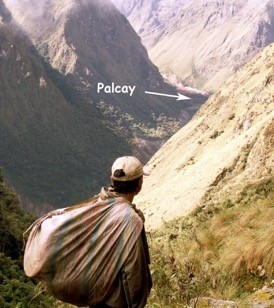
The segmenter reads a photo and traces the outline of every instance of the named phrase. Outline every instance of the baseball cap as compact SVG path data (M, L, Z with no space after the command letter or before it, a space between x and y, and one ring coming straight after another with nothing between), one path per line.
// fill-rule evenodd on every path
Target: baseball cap
M117 181L130 181L138 178L144 175L149 175L150 173L146 170L144 168L140 161L135 157L131 156L124 156L116 159L112 166L111 170L112 174L112 178Z

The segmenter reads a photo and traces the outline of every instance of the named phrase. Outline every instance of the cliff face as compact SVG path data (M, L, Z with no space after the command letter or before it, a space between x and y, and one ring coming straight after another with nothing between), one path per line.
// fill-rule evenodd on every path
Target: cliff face
M165 73L170 77L174 75L185 84L211 91L216 91L224 82L230 76L265 47L274 41L274 33L273 20L274 12L273 1L263 0L235 1L231 0L221 1L210 1L206 0L200 1L187 0L175 5L159 0L155 0L144 6L140 5L142 1L127 1L128 5L119 6L123 11L149 48L149 54L154 63ZM148 43L147 37L152 38Z
M273 66L274 56L274 45L272 44L229 79L219 91L209 99L192 120L169 140L149 161L148 166L152 171L152 175L145 179L143 191L138 200L147 217L148 227L154 228L171 219L185 215L197 207L204 207L238 201L259 196L261 187L267 186L273 176L274 164L273 160L274 148L274 71Z

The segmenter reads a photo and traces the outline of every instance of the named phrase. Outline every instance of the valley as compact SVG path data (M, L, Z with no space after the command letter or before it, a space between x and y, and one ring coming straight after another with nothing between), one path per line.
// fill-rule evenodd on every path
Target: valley
M147 48L151 59L159 68L162 74L173 75L185 85L211 92L216 92L224 82L242 66L251 60L262 49L272 43L274 38L273 15L274 10L273 1L265 0L261 1L257 0L239 1L230 0L222 1L209 1L205 0L197 2L193 0L171 1L157 0L141 1L131 0L125 1L113 0L123 14L127 17Z
M108 185L112 162L119 156L132 155L137 156L151 173L144 177L142 189L134 199L134 203L143 212L150 254L153 285L146 307L151 308L223 307L244 308L273 307L274 285L274 224L274 4L272 0L223 1L165 0L0 0L0 299L0 307L45 307L70 308L75 307L58 301L33 279L28 279L23 270L23 233L35 219L52 210L78 203L99 192L100 188Z
M139 38L123 15L122 16L110 1L68 2L63 6L61 1L6 1L2 5L2 16L13 17L2 22L1 59L1 120L2 126L1 139L8 143L1 147L0 162L4 169L4 175L20 196L23 205L30 210L40 214L47 209L72 204L93 194L98 192L101 186L108 185L109 167L114 158L125 153L129 154L134 153L145 163L158 149L157 145L162 144L191 118L208 96L193 93L191 103L187 104L159 97L147 96L144 91L151 90L172 94L178 90L165 82L158 69L149 59L146 49L141 45Z

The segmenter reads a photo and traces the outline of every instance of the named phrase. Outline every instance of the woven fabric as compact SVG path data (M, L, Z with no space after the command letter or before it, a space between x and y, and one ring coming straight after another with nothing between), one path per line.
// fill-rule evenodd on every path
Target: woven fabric
M121 197L104 194L99 198L95 198L76 206L54 211L39 219L32 225L24 256L24 271L29 276L45 282L49 290L56 297L65 302L81 306L98 304L109 296L111 292L111 286L124 262L127 258L141 233L143 226L142 221L130 203Z

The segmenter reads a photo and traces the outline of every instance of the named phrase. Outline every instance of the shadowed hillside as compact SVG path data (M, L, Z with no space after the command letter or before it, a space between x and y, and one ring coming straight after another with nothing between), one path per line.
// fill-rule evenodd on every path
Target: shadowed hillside
M1 5L1 11L4 18L0 28L0 62L1 68L0 77L1 137L0 164L4 167L6 179L17 191L23 204L36 213L76 202L98 192L101 187L109 182L109 169L114 159L119 156L134 153L144 161L148 160L155 151L175 132L189 120L207 98L202 96L192 95L191 103L183 104L175 100L146 95L145 90L165 91L172 94L176 90L165 83L157 68L149 60L145 48L141 45L140 40L123 15L108 1L82 1L78 2L57 0L45 1L13 1L5 0ZM127 93L97 93L98 82L106 85L135 86L136 90L132 96ZM12 10L12 20L7 8Z
M12 32L9 28L2 26L0 30L0 48L1 52L0 61L1 68L0 75L0 119L1 123L0 130L1 145L0 150L0 163L4 168L7 179L16 189L20 195L26 196L35 203L42 205L46 203L60 206L64 204L75 202L80 198L84 198L108 181L108 174L101 173L102 160L110 164L115 157L131 150L130 146L109 129L102 125L98 111L94 108L86 115L81 113L65 99L63 95L52 82L39 59L31 53L20 37ZM106 143L112 146L112 151L105 152Z

